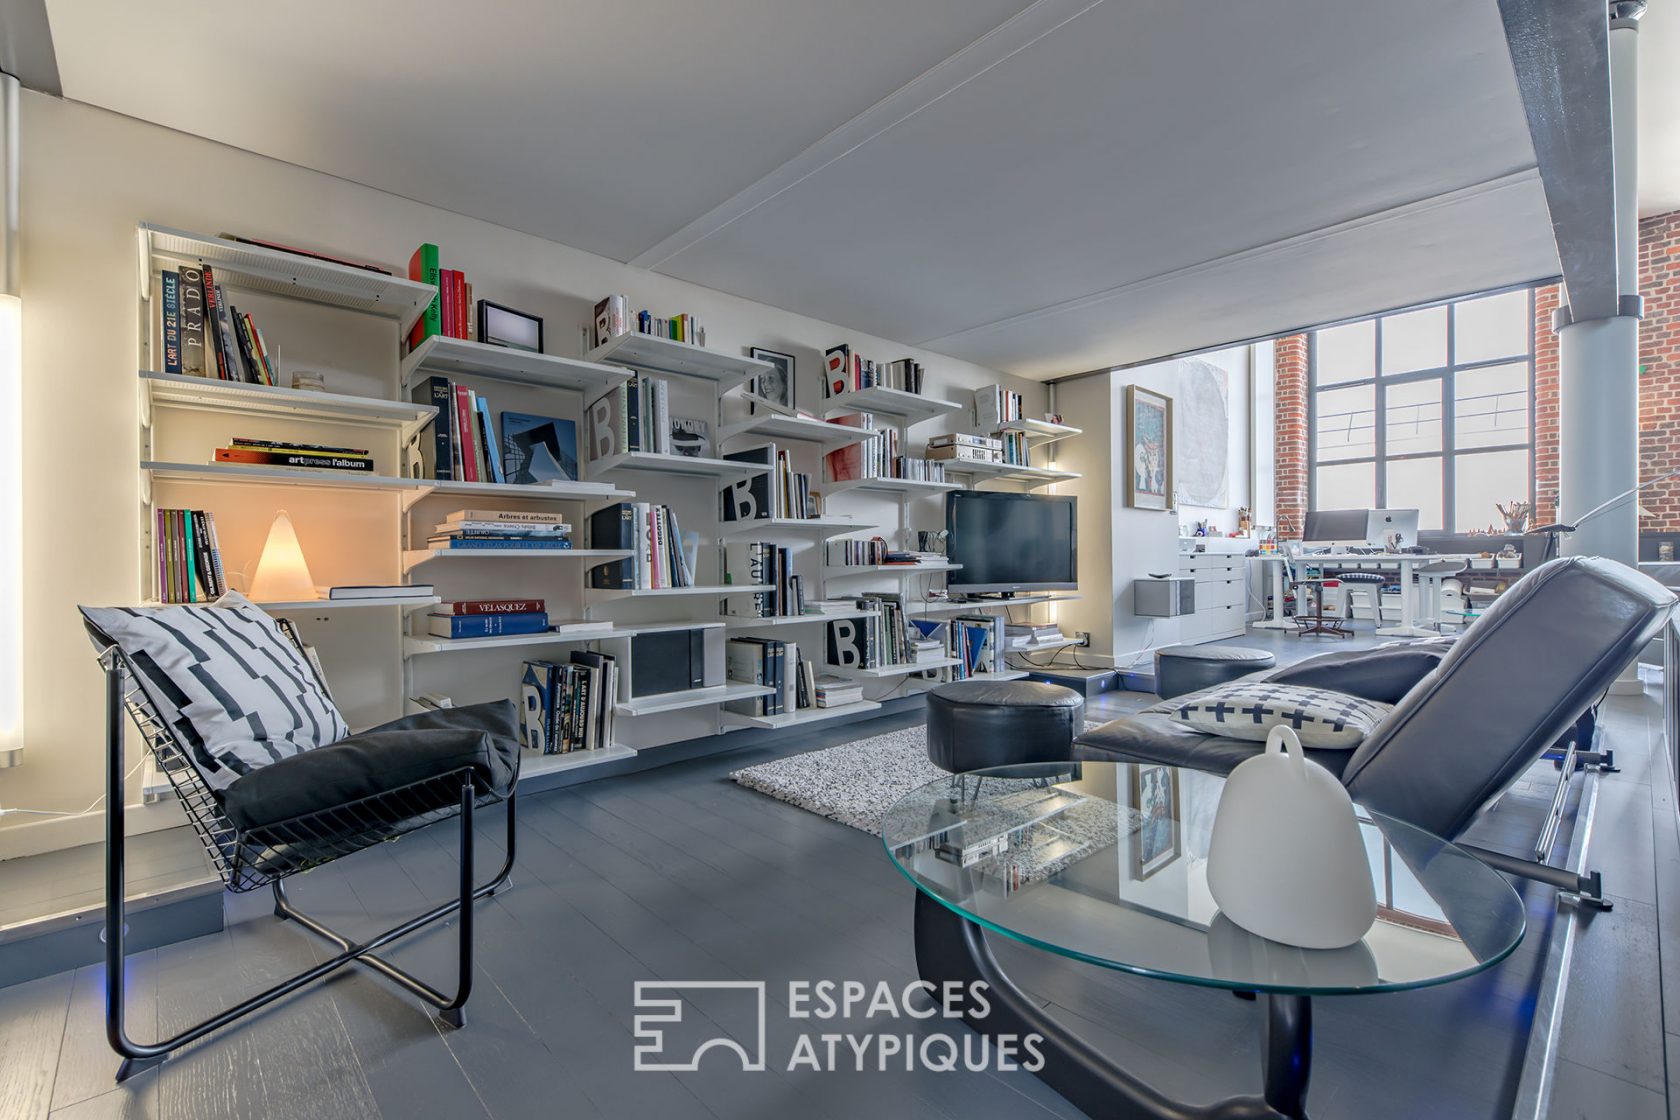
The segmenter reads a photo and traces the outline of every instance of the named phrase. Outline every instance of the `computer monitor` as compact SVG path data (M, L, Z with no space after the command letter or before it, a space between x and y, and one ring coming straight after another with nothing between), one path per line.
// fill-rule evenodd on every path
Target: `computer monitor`
M1372 509L1368 511L1365 544L1391 552L1416 547L1418 542L1419 509Z
M1306 512L1303 531L1303 544L1318 546L1364 546L1366 538L1369 511L1365 509L1323 510Z

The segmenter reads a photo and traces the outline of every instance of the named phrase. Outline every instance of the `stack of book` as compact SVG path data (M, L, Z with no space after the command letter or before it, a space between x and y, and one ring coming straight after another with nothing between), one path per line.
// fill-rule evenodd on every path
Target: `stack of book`
M548 484L579 479L576 424L573 420L502 410L498 427L489 400L472 388L435 375L414 386L412 400L437 408L430 439L421 439L422 476L442 480L523 484Z
M432 636L457 639L545 633L550 627L543 599L499 599L488 600L449 601L434 606L428 616L428 631Z
M472 286L461 271L440 268L438 245L426 243L418 247L410 259L408 273L410 279L437 287L438 294L411 330L409 338L410 348L418 347L426 338L436 335L467 340L473 336L471 309L473 305Z
M551 551L572 549L571 528L560 513L464 509L450 512L428 538L428 547L456 550L494 550Z
M951 668L952 679L961 680L988 673L1006 671L1004 621L1001 616L976 615L953 617L948 624L949 656L957 659L959 664Z
M873 387L881 387L918 394L923 392L924 368L912 359L904 358L888 363L879 363L853 352L850 344L840 344L825 351L825 398L835 398L856 391Z
M609 390L590 404L585 412L586 436L591 461L629 452L647 452L705 458L711 455L710 425L703 419L670 415L669 379L639 374Z
M925 455L930 460L964 462L980 462L999 463L1004 462L1004 441L997 437L956 433L929 438Z
M760 446L723 455L724 460L771 468L726 485L720 492L720 520L727 523L778 518L796 520L812 519L820 515L821 493L812 488L809 474L793 471L788 452L771 443Z
M1058 626L1052 623L1029 623L1023 624L1007 623L1005 627L1006 645L1008 649L1030 650L1036 646L1060 642L1063 636Z
M223 570L214 515L208 511L160 508L156 510L156 530L153 543L156 554L158 598L165 603L188 603L212 601L228 590Z
M638 312L632 325L626 297L619 293L604 298L595 305L595 346L601 346L613 338L633 331L702 346L706 344L706 330L695 315L685 313L667 318L655 316L645 309Z
M214 377L221 380L272 386L279 384L279 362L251 315L230 304L210 265L161 272L161 331L164 372Z
M924 563L942 563L945 557L935 553L891 549L881 537L866 539L844 539L827 542L824 558L829 567L898 565L913 566Z
M725 702L724 707L728 711L751 716L779 715L815 706L815 675L813 663L801 657L797 643L758 638L735 638L728 642L726 648L726 670L729 680L768 687L775 690L767 695Z
M862 684L851 680L832 676L823 676L815 679L813 687L815 706L821 708L834 708L862 702L864 697Z
M699 533L683 534L674 509L663 504L619 502L599 510L589 518L589 539L591 548L632 551L632 557L596 566L589 574L590 588L615 590L687 587L695 585L694 567L699 545Z
M520 725L526 748L547 755L600 749L611 745L614 736L618 671L614 655L574 650L566 663L536 660L524 662L520 693Z
M791 572L791 550L769 542L749 542L731 541L723 544L719 551L719 568L725 585L768 585L770 590L724 596L720 604L721 614L733 617L773 618L805 614L802 577Z
M974 390L974 415L975 427L982 432L995 432L1006 423L1023 419L1024 398L1020 393L1006 389L1000 385L995 384Z
M828 480L836 482L862 479L893 478L940 482L944 481L944 468L941 462L901 454L899 432L895 429L884 429L880 437L836 449L826 454L824 459ZM866 417L842 416L831 421L867 430L872 428Z
M373 474L374 464L369 449L316 445L298 442L235 437L227 447L216 449L214 462L251 465L317 469L350 473Z

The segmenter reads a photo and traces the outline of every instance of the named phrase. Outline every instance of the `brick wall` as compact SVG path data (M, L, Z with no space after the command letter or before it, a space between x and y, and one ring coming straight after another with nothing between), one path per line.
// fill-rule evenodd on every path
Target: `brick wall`
M1680 469L1680 211L1643 220L1640 224L1640 291L1644 295L1646 316L1640 326L1640 479L1646 480ZM1276 350L1276 486L1280 525L1298 528L1306 505L1306 338L1301 334L1277 341ZM1551 320L1562 296L1558 285L1550 285L1536 290L1534 329L1535 384L1535 525L1556 521L1559 478L1559 406L1558 347ZM1653 516L1640 519L1641 531L1680 532L1680 478L1654 486L1640 502Z
M1275 502L1280 536L1299 538L1307 501L1307 335L1301 334L1278 339L1274 347L1275 391Z

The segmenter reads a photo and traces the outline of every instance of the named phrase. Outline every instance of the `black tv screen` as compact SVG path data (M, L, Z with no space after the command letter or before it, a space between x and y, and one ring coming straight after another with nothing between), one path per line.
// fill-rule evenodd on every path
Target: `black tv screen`
M963 567L948 574L948 588L969 593L1058 590L1077 588L1076 498L1069 496L1044 496L1002 492L958 491L946 495L947 560Z

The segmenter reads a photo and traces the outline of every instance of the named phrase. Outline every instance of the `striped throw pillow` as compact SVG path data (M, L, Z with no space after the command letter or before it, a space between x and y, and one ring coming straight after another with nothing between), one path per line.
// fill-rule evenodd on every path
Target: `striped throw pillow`
M348 736L349 728L303 656L272 619L243 596L230 592L213 604L133 608L79 608L87 620L125 653L137 670L139 683L207 785L217 791L257 768Z

